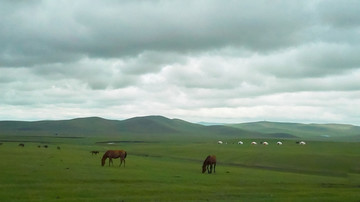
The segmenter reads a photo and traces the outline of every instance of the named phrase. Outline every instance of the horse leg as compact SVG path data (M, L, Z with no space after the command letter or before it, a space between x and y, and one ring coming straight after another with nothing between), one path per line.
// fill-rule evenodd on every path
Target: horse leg
M214 165L214 173L216 173L215 168L216 166L216 162Z
M109 158L109 167L111 162L113 166L113 163L112 158Z
M210 168L210 175L212 172L213 165L211 163Z
M121 167L123 159L120 158L120 162L119 167Z

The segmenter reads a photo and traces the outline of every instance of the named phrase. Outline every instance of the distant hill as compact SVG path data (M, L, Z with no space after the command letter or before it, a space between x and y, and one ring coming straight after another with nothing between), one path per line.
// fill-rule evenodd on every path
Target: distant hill
M146 116L142 117L136 117L124 120L109 120L97 117L80 118L69 120L47 121L36 121L32 122L18 121L0 121L0 135L41 136L66 136L89 137L115 137L138 138L167 139L176 137L179 138L197 138L206 137L211 138L235 136L242 136L244 130L221 126L213 127L209 127L184 121L179 119L171 119L161 116ZM252 132L246 132L247 136ZM227 132L231 129L231 133Z
M178 119L171 119L161 116L145 116L143 117L136 117L124 120L110 120L97 117L80 118L68 120L48 121L35 121L31 122L21 121L0 121L0 136L47 136L70 137L119 137L127 139L177 140L180 140L185 138L200 139L208 138L209 139L225 138L229 139L250 138L264 138L289 139L293 138L302 139L327 140L340 141L360 141L360 127L351 125L331 124L306 124L290 123L260 122L220 125L205 125L192 123Z
M126 131L130 133L162 133L171 134L192 133L202 131L206 127L196 124L195 124L178 119L169 119L165 117L161 116L147 116L143 117L138 117L132 118L119 122L119 131Z
M85 136L90 135L101 134L105 132L112 132L116 127L118 121L108 120L96 117L91 117L89 118L80 118L69 120L47 121L36 121L32 122L20 121L0 121L0 130L2 135L32 135L36 136L51 135L64 135Z
M227 126L246 130L268 134L279 134L292 135L300 138L322 140L342 140L346 141L347 139L351 141L356 139L360 140L360 127L358 126L342 124L311 124L289 123L275 122L259 121L261 122L256 122L236 124L231 124L227 125Z

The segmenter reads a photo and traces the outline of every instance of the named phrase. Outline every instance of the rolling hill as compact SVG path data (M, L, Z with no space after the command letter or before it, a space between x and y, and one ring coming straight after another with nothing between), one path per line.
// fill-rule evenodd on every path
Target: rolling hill
M0 121L0 136L42 136L75 137L119 137L127 139L142 139L165 140L190 138L197 139L210 138L208 139L225 138L229 139L248 138L264 138L289 139L293 138L332 141L360 141L360 127L351 125L333 124L310 124L288 123L264 122L257 122L236 124L220 125L211 125L207 126L193 123L178 119L171 119L161 116L146 116L142 117L136 117L124 120L110 120L97 117L80 118L68 120L48 121L36 121L32 122L20 121Z
M306 139L327 140L338 140L347 141L360 140L360 127L358 126L342 124L311 124L289 123L259 121L261 122L256 122L236 124L230 124L226 126L262 133L277 135L276 134L282 135L289 134L302 138Z

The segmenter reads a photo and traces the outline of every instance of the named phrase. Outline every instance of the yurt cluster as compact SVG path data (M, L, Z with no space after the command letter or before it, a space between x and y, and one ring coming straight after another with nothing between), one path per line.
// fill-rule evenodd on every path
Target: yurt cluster
M258 142L254 141L251 141L250 144L252 145L256 145L258 144L267 146L265 145L269 145L269 142L265 141ZM306 145L306 142L302 141L296 141L296 144L302 145ZM216 143L221 144L229 144L226 142L222 142L224 141L220 140ZM278 142L277 140L276 145L283 145L283 142L279 141ZM238 141L237 144L242 145L245 143L242 141Z

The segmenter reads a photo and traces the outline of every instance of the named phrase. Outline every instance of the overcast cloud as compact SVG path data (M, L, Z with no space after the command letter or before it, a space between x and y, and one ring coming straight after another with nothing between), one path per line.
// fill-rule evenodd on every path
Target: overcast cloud
M68 0L54 1L4 1L0 2L0 94L0 120L27 120L66 119L91 116L98 116L110 119L121 119L146 115L160 115L192 121L222 122L275 121L313 123L346 123L360 125L360 56L360 0L336 0L270 1L266 0L230 1L211 0L187 1L138 0L128 1L72 1Z

